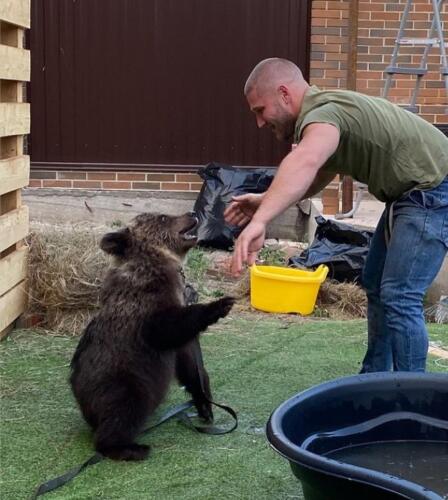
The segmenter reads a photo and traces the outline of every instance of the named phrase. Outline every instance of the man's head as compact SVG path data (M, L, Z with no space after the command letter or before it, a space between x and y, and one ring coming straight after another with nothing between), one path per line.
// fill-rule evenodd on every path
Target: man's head
M294 63L285 59L275 58L270 58L262 61L255 66L248 78L244 88L244 92L251 110L255 113L258 127L269 125L278 140L285 141L291 140L293 136L295 123L299 114L304 94L309 87L300 70Z

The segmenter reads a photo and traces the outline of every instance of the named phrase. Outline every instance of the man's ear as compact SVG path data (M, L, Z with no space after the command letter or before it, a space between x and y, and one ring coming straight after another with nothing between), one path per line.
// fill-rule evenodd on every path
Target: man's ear
M285 103L286 104L290 103L291 98L289 89L284 85L280 85L277 89L278 92L281 98Z
M130 232L128 228L115 232L105 234L101 240L100 244L100 248L107 253L116 256L124 256L125 253L130 244Z

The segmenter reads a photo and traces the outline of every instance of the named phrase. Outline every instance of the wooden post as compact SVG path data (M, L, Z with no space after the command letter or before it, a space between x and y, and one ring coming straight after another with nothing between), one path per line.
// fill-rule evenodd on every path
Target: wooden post
M339 212L340 201L339 200L339 184L329 185L323 190L322 195L322 213L325 215L333 215Z
M347 213L351 211L353 207L353 179L347 175L343 175L342 178L342 213Z
M14 322L25 310L27 301L26 285L28 249L22 243L29 231L28 208L22 204L21 189L29 184L29 157L23 154L23 136L30 132L30 105L24 101L23 90L24 82L30 81L30 51L25 49L23 45L25 29L30 27L30 0L0 0L0 338L4 337L11 329Z

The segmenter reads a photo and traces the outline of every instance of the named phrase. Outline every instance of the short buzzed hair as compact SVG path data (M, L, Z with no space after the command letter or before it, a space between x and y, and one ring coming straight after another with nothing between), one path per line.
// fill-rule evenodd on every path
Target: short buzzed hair
M304 81L302 73L298 66L286 59L278 58L268 58L258 63L251 72L246 82L244 89L244 94L247 96L255 87L260 94L270 90L271 90L278 85L295 82L300 83Z

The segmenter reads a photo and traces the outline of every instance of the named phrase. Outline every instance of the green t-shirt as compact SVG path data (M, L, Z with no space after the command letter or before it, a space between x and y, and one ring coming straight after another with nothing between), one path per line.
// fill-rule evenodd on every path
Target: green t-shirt
M448 139L435 127L416 115L404 110L384 99L344 90L322 91L313 86L306 92L300 113L296 123L295 142L299 142L304 128L311 123L330 123L337 127L340 133L340 142L336 151L322 167L325 171L351 175L356 180L368 185L368 190L381 201L392 201L414 188L426 190L436 186L448 175Z

